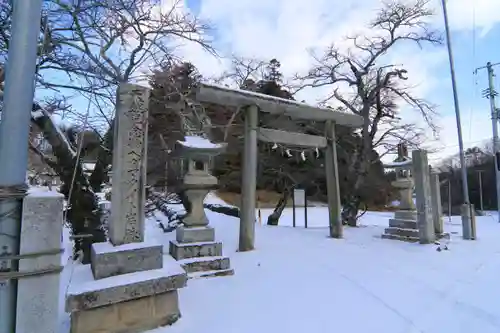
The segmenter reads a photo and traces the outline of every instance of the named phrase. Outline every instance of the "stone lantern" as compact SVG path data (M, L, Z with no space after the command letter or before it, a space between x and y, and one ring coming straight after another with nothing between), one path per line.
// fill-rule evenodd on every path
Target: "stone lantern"
M210 172L210 163L213 158L225 151L227 143L213 143L207 139L196 136L186 136L184 141L178 141L174 154L182 158L185 173L182 178L182 187L190 205L189 210L183 220L183 225L176 228L176 240L170 242L170 253L181 265L191 277L197 276L213 276L230 275L234 273L230 266L229 257L222 257L222 243L215 241L215 229L209 225L209 221L205 213L203 202L208 193L216 187L218 180Z
M406 149L400 144L398 147L398 158L393 162L388 164L384 164L384 168L396 169L396 180L390 184L399 190L399 209L395 213L393 218L389 220L389 227L385 229L385 232L382 236L382 238L393 239L415 242L419 240L419 237L417 223L417 213L413 198L414 181L412 177L411 171L413 163L411 158L409 158L405 152Z
M408 169L411 168L411 164L407 166L408 170L403 167L395 167L397 176L396 180L391 183L392 186L398 189L400 194L399 198L400 202L399 207L400 210L408 210L412 211L416 209L413 199L413 194L414 182L409 171ZM411 161L409 159L409 164Z
M191 205L191 211L185 216L183 220L185 228L194 227L203 227L208 225L208 220L204 211L203 202L207 194L217 186L219 180L210 173L210 163L213 158L225 151L227 144L225 143L219 144L213 143L206 139L194 136L187 136L185 141L178 141L177 146L176 153L182 157L183 163L187 163L187 169L182 179L182 186Z

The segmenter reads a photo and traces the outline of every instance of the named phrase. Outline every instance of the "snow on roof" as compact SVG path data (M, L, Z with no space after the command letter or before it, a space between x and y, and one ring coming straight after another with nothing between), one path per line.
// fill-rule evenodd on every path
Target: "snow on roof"
M185 147L191 148L208 149L220 149L225 147L227 145L224 143L214 143L209 140L199 136L185 136L185 141L179 140L178 139L178 143Z
M84 171L93 171L95 169L95 165L97 164L93 163L82 163L82 167Z
M196 99L202 102L208 102L236 106L241 106L245 104L255 104L262 108L263 112L284 114L298 118L323 121L328 120L334 120L337 124L352 127L360 127L364 121L362 117L351 112L338 110L315 106L305 103L241 89L236 89L215 84L199 83Z
M410 158L406 157L402 158L405 160L401 161L395 161L391 163L384 164L382 165L386 168L396 168L407 167L411 166L412 162L412 161Z

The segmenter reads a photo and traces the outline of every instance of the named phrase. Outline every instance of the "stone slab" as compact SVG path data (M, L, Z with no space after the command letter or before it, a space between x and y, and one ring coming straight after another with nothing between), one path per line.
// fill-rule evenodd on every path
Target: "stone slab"
M408 220L412 220L416 221L417 219L417 212L413 210L400 210L395 212L394 217L396 219Z
M208 278L213 277L230 276L234 275L234 270L232 269L224 269L226 270L222 270L206 271L189 273L188 276L189 279Z
M181 226L176 229L176 241L180 243L186 243L209 242L213 242L215 239L215 232L214 228L210 227L196 227L188 228Z
M138 333L148 331L159 327L173 324L180 318L181 314L179 308L178 294L177 290L166 292L110 305L72 313L71 316L71 333Z
M23 199L22 220L20 244L20 254L23 254L52 251L52 254L29 258L19 259L19 270L23 272L30 272L47 269L58 269L61 265L61 238L63 226L63 211L64 197L61 193L40 191L31 192ZM59 297L60 271L53 273L22 278L18 280L16 333L59 333Z
M174 260L168 256L164 256L163 268L154 270L132 273L95 280L92 273L90 265L78 265L74 267L74 271L68 289L66 299L66 311L71 312L80 311L100 307L162 293L182 288L186 285L187 276L183 268Z
M414 243L418 242L421 240L417 237L408 237L404 236L387 234L384 234L380 236L384 239L387 239L396 240Z
M180 259L179 263L186 271L188 273L199 272L204 271L225 270L230 268L230 261L229 257L202 257L200 258L193 258L181 260Z
M419 231L415 229L410 229L398 228L390 227L385 229L385 234L394 235L396 235L408 237L419 237Z
M200 257L205 257L222 256L222 242L208 242L190 243L186 244L184 243L179 243L175 241L170 241L169 252L174 259L179 260Z
M92 244L91 253L91 267L95 279L100 279L118 275L143 271L158 269L162 269L163 259L163 245L159 244L137 243L133 243L115 246L108 242L96 243Z
M418 225L416 220L396 219L397 218L393 219L389 219L389 227L401 228L408 229L413 229L417 230L418 229Z

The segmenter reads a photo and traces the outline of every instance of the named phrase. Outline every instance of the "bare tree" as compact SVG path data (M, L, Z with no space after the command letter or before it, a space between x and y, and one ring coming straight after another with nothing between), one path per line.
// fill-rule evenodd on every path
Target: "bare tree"
M361 201L359 190L366 178L371 164L369 152L378 146L391 145L389 138L406 141L412 143L421 136L413 125L401 125L399 111L401 107L406 106L418 111L431 129L437 129L431 119L435 112L434 106L424 100L413 95L410 87L403 85L407 79L407 70L400 66L384 64L384 57L397 45L404 43L413 43L421 46L425 43L439 45L442 41L441 33L432 29L427 22L434 12L429 7L430 0L415 0L410 3L405 1L391 1L384 4L373 21L369 25L372 36L352 36L347 38L352 44L352 48L345 52L333 44L324 55L315 59L317 62L307 75L299 77L303 87L314 87L333 86L333 91L329 99L336 99L347 110L363 117L364 121L361 131L362 141L350 162L349 171L350 192L345 196L342 217L345 224L355 226ZM338 88L345 85L350 92L344 93ZM414 133L403 134L409 130Z
M71 223L73 233L76 237L75 252L83 251L83 262L89 262L91 243L105 240L105 234L100 222L100 213L95 192L100 191L110 165L113 139L113 125L112 114L116 88L120 83L142 80L152 66L157 66L166 59L175 58L175 49L183 42L197 43L208 51L214 53L205 36L208 27L195 17L176 11L179 0L170 8L161 8L162 1L132 0L45 0L42 16L37 77L37 88L61 95L79 94L91 100L96 112L101 112L109 124L103 134L95 168L89 178L84 174L81 163L77 158L75 142L59 129L51 116L51 110L40 103L33 103L32 124L38 128L52 147L56 171L63 183L61 191L69 201L68 219ZM6 51L9 45L11 8L8 2L2 2L0 10L0 60L2 64L8 60ZM84 110L87 115L95 110Z

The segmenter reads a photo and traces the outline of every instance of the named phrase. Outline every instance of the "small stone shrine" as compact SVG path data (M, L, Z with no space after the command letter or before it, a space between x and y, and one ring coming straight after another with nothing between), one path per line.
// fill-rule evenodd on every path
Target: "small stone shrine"
M396 180L391 183L391 185L398 189L400 194L399 205L399 210L395 212L394 218L389 220L389 227L385 229L385 232L382 236L382 238L415 242L419 242L419 233L418 229L416 208L413 199L413 194L414 182L410 170L412 166L412 161L407 155L407 150L405 144L398 144L398 157L390 164L384 165L385 168L394 168L396 171Z
M183 225L176 228L176 240L170 242L170 253L181 265L186 271L190 278L231 275L235 272L230 267L230 259L222 254L222 243L215 241L215 230L210 225L203 206L205 197L218 183L217 178L210 174L210 162L212 158L223 152L228 144L216 144L200 136L186 136L184 141L178 141L175 153L183 158L183 164L186 168L182 184L184 192L190 204L190 208L183 220Z
M109 242L92 244L91 264L75 266L66 296L66 311L71 313L71 333L139 333L174 323L181 315L179 307L178 290L186 285L187 275L179 264L169 256L164 256L162 244L145 242L144 220L146 164L146 148L149 89L131 84L120 84L117 94L113 159L113 179L111 213L108 232Z

